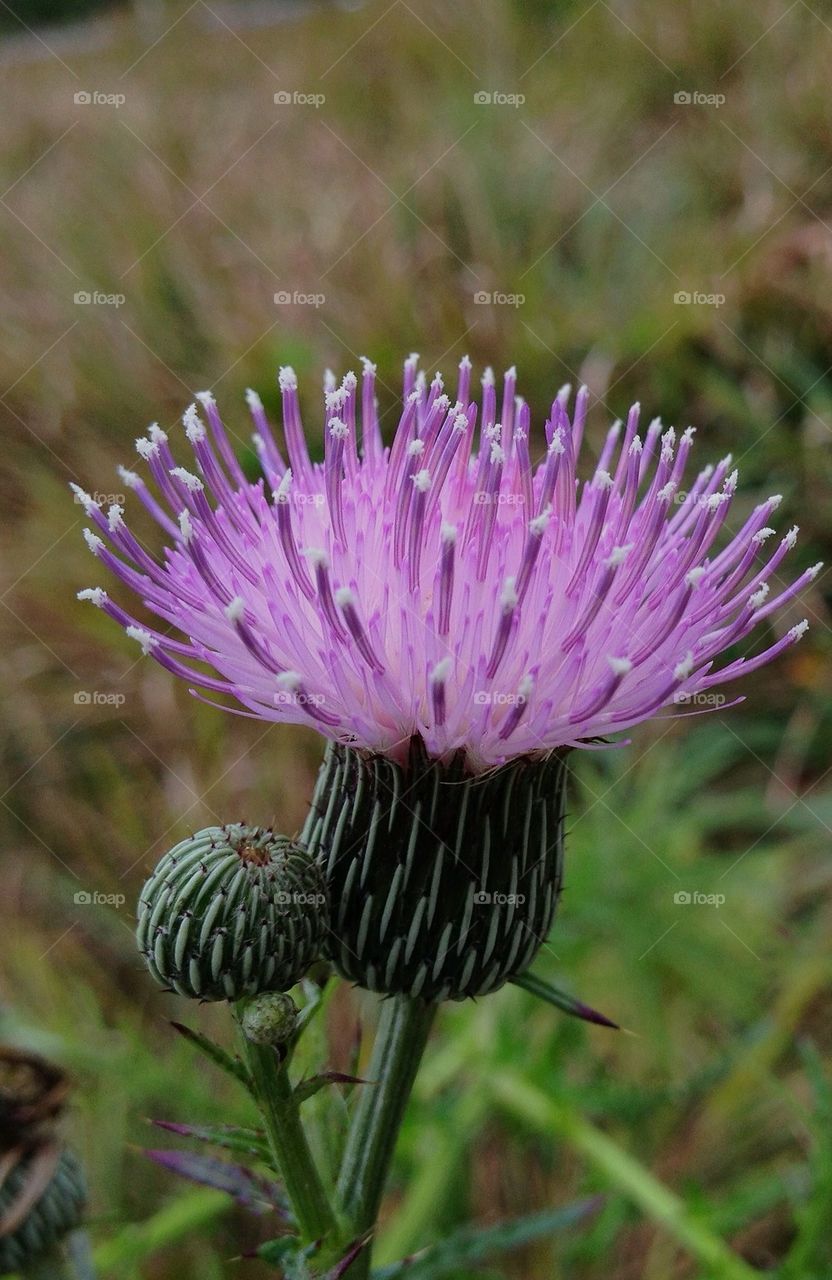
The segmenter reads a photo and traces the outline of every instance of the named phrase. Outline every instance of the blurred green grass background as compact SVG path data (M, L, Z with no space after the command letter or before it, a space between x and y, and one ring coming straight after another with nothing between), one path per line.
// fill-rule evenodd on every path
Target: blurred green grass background
M3 868L0 1036L51 1053L78 1081L70 1129L89 1166L94 1234L107 1274L130 1280L203 1280L267 1272L238 1258L268 1234L268 1224L219 1210L215 1197L188 1190L143 1160L137 1147L156 1143L145 1119L249 1119L241 1100L169 1030L175 1017L227 1038L224 1014L157 993L139 968L131 940L133 899L157 855L192 828L231 818L299 828L321 748L313 734L223 716L197 704L73 593L100 578L81 541L82 514L65 487L71 479L102 495L121 492L115 470L151 419L172 429L196 390L211 386L237 438L248 440L243 388L256 387L277 417L276 365L291 362L314 391L324 365L343 373L365 352L378 362L381 405L390 426L402 356L414 348L450 373L462 353L502 369L515 362L538 421L558 385L585 379L592 389L591 443L635 399L679 428L695 424L700 465L731 449L741 471L737 521L769 492L784 493L777 529L801 524L794 571L829 553L832 407L832 118L828 107L832 12L827 4L639 3L375 3L356 7L146 0L59 26L4 5L0 138L4 288L0 336L3 738L1 827ZM677 1231L652 1224L628 1168L605 1162L574 1128L582 1117L684 1200L690 1214L757 1267L791 1280L827 1280L832 1273L832 1107L830 675L828 576L774 626L810 619L808 639L744 686L747 702L725 714L646 725L625 750L575 760L565 899L539 970L620 1021L632 1035L574 1025L513 987L480 1004L445 1009L403 1134L380 1253L389 1257L434 1239L468 1216L482 1223L600 1191L606 1200L592 1224L494 1266L517 1280L712 1280ZM344 988L333 999L319 1056L343 1066L372 1007ZM125 894L119 908L75 903L77 892ZM673 902L692 890L726 895L720 908ZM276 292L325 295L323 305L275 305ZM78 705L77 692L123 695L123 706ZM724 297L722 306L678 304L680 290ZM123 305L77 305L76 293L123 295ZM77 92L124 95L122 106L75 102ZM478 292L523 295L519 306L478 304ZM721 106L674 102L676 93L723 94ZM325 95L322 105L274 103L277 93ZM521 105L476 102L480 93L523 95ZM534 1107L511 1103L521 1084L536 1091Z

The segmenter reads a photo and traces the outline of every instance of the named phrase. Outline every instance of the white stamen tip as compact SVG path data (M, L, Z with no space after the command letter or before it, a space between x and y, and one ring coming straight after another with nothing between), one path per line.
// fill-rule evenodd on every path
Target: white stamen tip
M227 618L232 623L240 621L243 617L245 609L245 600L240 596L236 596L226 607L224 611Z
M329 570L330 564L329 556L323 548L311 547L304 549L303 553L311 564L315 567L322 567Z
M295 372L291 366L284 366L279 369L278 378L278 383L280 391L297 390L297 378Z
M629 449L629 455L640 455L643 450L643 444L639 435L635 435L632 440Z
M572 387L571 383L563 384L558 391L556 397L557 402L562 406L565 407L569 400L571 395Z
M614 483L612 476L606 471L601 470L597 472L594 478L594 485L599 489L607 489L612 487Z
M809 579L810 580L814 580L822 570L824 562L820 561L805 571Z
M328 411L338 411L343 407L348 398L348 393L344 387L333 389L325 394L325 406Z
M291 468L287 468L281 480L277 489L273 491L273 498L276 503L284 503L289 501L289 494L292 484L293 478Z
M489 386L492 387L495 385L495 377L493 369L491 366L487 366L484 371L481 380L483 387Z
M97 556L104 547L104 543L102 539L90 529L86 528L83 531L83 535L90 551Z
M800 640L802 637L809 629L809 624L807 619L803 619L800 623L790 629L788 633L788 638L793 642Z
M417 438L410 442L407 448L407 456L412 457L420 455L424 452L424 442L420 439Z
M550 522L552 514L552 509L551 505L547 505L547 507L536 517L529 521L528 527L530 535L536 537L542 537L544 534Z
M337 381L336 376L333 370L327 367L324 372L323 381L323 387L325 394L333 392L337 386Z
M189 542L193 536L193 527L189 511L184 508L180 513L178 519L181 535L184 542Z
M263 411L263 403L259 394L253 388L247 388L245 392L245 398L247 404L251 410Z
M466 431L468 427L468 419L464 413L460 413L455 416L453 423L453 426L456 431Z
M302 677L298 671L289 670L279 673L276 677L276 684L281 691L295 692L301 687L302 681Z
M731 495L736 489L738 482L738 470L734 469L727 477L724 483L724 490Z
M335 590L334 597L337 605L343 609L355 605L355 595L351 588L347 586L343 586Z
M196 398L204 408L214 407L216 404L216 400L213 394L210 390L206 390L195 393Z
M607 567L614 568L621 564L627 557L633 548L634 544L625 544L627 545L614 546L609 556L604 563Z
M451 657L447 656L436 663L430 672L429 677L431 684L440 684L445 682L451 673L453 666L453 661Z
M709 512L713 512L729 500L730 495L726 493L715 493L710 495L705 501L705 507Z
M517 692L519 697L525 702L534 690L535 680L530 672L522 677L518 684Z
M688 426L682 434L682 441L689 445L693 444L693 438L696 431L696 428L692 426Z
M779 507L783 499L783 494L775 494L768 499L766 505L770 507L773 510Z
M431 483L431 475L429 470L425 468L419 471L412 477L414 488L420 492L426 492L430 489Z
M377 366L365 356L359 356L362 364L363 372L366 375L374 375L376 372Z
M491 444L490 461L494 464L503 464L505 461L505 452L502 446L495 441Z
M126 633L128 637L136 641L140 644L143 654L146 655L158 644L157 638L144 628L130 625L126 629Z
M93 499L91 495L74 482L70 482L70 487L74 495L76 502L83 506L86 514L90 514L91 510L96 510L100 508L100 504Z
M83 601L89 601L99 608L102 608L108 599L107 593L101 588L96 587L80 590L77 594L77 599Z
M137 473L120 465L117 468L117 474L127 488L137 489L142 483L141 479Z
M348 434L348 426L344 421L334 416L328 423L328 430L333 439L344 439Z
M789 549L793 548L796 544L799 530L799 526L793 526L786 534L783 541Z
M632 669L632 662L625 657L608 656L607 660L613 672L617 676L623 676L629 673Z
M565 447L563 441L564 432L562 427L558 426L554 431L548 449L548 453L556 453L560 455L565 452Z
M158 454L159 449L157 444L146 438L141 437L136 439L135 444L136 450L143 459L148 460Z
M447 545L452 545L456 543L458 535L458 530L455 525L448 523L443 523L441 527L441 541Z
M773 527L763 527L752 536L752 542L758 545L760 545L768 538L774 535L776 531Z
M472 363L468 355L466 353L461 359L459 363L459 368L469 370L472 368Z
M692 651L688 651L685 657L676 666L673 674L675 680L685 680L691 675L694 665L694 660Z
M203 490L204 486L202 480L194 474L181 467L171 469L170 474L181 482L190 492L199 492Z
M168 434L155 422L148 427L148 436L153 443L160 444L166 443L168 439Z
M760 588L749 597L748 604L752 609L758 609L762 606L769 594L770 588L768 583L763 583Z
M676 491L677 486L675 482L670 481L657 493L656 497L659 502L669 502Z
M518 597L515 585L516 580L512 575L505 579L502 590L500 600L501 606L504 612L512 611L517 605L518 601Z
M195 404L191 404L185 412L183 416L183 422L188 440L193 444L199 443L205 439L206 435L206 429L202 422L200 421Z
M707 571L702 565L689 570L684 579L685 583L692 588L696 588L700 581Z
M123 514L123 507L117 504L112 504L108 511L108 522L110 531L115 532L124 525Z

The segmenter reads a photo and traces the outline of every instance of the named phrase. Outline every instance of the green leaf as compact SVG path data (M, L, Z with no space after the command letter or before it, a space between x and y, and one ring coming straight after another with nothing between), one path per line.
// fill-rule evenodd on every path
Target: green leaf
M400 1276L410 1280L425 1280L442 1275L455 1268L466 1267L484 1260L494 1252L506 1252L576 1224L595 1211L601 1203L599 1196L555 1210L547 1210L488 1227L467 1226L407 1259L373 1271L373 1280L397 1280Z
M240 1154L254 1156L269 1163L273 1157L264 1134L258 1130L229 1125L213 1127L197 1126L159 1120L152 1120L153 1125L166 1131L207 1143Z
M308 1078L298 1082L294 1089L295 1100L300 1103L313 1096L327 1085L336 1084L365 1084L370 1082L360 1077L333 1071L329 1071Z
M615 1029L620 1029L618 1024L607 1017L537 976L528 972L510 979L514 984L570 1015L595 1024Z
M253 1092L251 1079L243 1063L201 1033L194 1030L178 1022L171 1022L172 1027L181 1035L196 1046L200 1051L224 1071L242 1083L249 1092Z

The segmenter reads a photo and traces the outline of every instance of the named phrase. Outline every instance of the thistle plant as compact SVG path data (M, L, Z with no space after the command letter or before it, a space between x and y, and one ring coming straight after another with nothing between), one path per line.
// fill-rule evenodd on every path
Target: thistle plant
M686 480L694 430L677 433L654 419L642 432L638 405L612 427L586 480L577 476L589 391L560 389L537 440L512 368L498 385L486 369L479 403L471 395L471 363L462 359L452 396L438 374L428 382L413 355L405 361L401 416L390 445L382 440L372 364L365 359L361 377L326 375L322 395L323 461L309 457L295 373L281 368L282 450L257 394L247 393L262 478L247 480L210 393L201 394L182 419L195 462L185 468L158 424L136 443L146 473L119 473L168 538L166 553L156 560L132 532L119 505L104 511L84 492L89 550L145 605L140 619L98 586L81 592L197 696L248 717L310 725L329 740L307 820L294 846L234 826L199 834L164 858L141 895L139 945L156 977L183 995L236 1001L255 995L271 1006L237 1005L247 1066L238 1071L263 1108L271 1158L292 1201L294 1236L269 1255L298 1274L368 1275L372 1234L400 1122L437 1007L443 1000L482 996L513 980L569 1008L569 1002L528 972L552 924L562 879L564 806L570 753L610 746L622 732L656 715L722 706L710 691L769 662L804 634L805 620L750 657L745 646L752 633L816 576L818 565L772 593L797 531L788 531L765 558L778 496L757 505L738 530L728 523L738 478L729 457ZM305 1089L289 1080L292 1051L306 1022L278 1002L320 957L351 983L384 995L367 1083L359 1085L338 1177L330 1186L317 1168L298 1113ZM290 874L320 890L281 914L269 894Z

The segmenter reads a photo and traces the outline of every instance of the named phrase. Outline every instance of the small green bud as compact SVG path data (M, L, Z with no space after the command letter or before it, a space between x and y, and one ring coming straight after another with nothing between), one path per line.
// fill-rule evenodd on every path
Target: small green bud
M298 1009L290 995L286 993L271 992L259 995L246 1002L241 1018L241 1026L246 1039L258 1045L284 1045L294 1033L297 1023Z
M138 911L137 943L156 981L182 995L207 1001L236 1000L265 991L286 991L298 982L319 957L328 924L327 895L324 879L314 860L298 845L270 830L238 824L207 828L178 844L162 858L141 892Z

